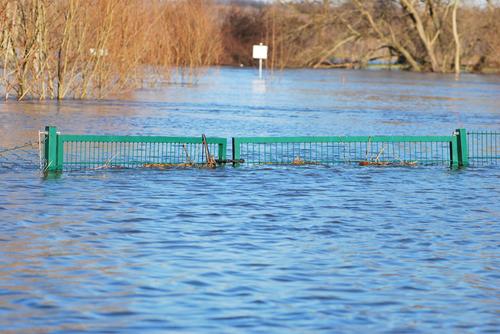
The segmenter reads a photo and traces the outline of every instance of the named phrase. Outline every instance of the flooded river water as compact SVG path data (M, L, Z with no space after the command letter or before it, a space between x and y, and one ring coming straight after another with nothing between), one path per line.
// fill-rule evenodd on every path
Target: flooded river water
M131 170L68 172L56 179L43 180L39 175L36 149L0 156L0 331L7 333L150 332L221 333L466 332L497 332L499 327L500 166L451 170L445 167L379 168L352 166L227 167L214 170ZM0 102L0 150L36 140L39 128L55 124L62 133L191 136L207 135L216 136L427 134L449 135L455 128L500 129L500 76L464 75L458 82L451 76L380 71L287 70L258 81L255 69L212 69L195 85L172 85L159 89L141 89L121 100L44 102Z

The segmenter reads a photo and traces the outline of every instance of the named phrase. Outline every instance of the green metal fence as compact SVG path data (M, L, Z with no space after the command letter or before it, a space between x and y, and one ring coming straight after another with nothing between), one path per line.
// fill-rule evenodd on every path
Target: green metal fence
M471 165L495 165L500 164L500 132L490 131L471 131L467 132L468 144L468 156Z
M440 165L455 167L495 164L500 163L500 132L468 132L464 129L458 129L448 136L341 136L307 137L232 137L232 160L226 160L227 138L180 137L71 135L60 134L55 127L48 126L44 133L42 167L47 171L56 171L82 169L151 167L202 166L213 158L220 165L231 161L236 165L244 164L249 165L308 165L348 163L363 165L389 165L393 166Z
M171 167L204 165L207 161L206 151L203 146L203 139L199 137L173 137L151 136L109 136L87 135L65 135L58 133L56 127L46 127L44 145L44 170L49 171L58 171L80 169L120 168L147 167L158 168ZM219 162L224 162L226 158L227 138L206 138L206 144L209 150L209 154Z
M321 137L247 137L233 138L233 160L243 159L247 164L273 164L277 165L288 164L296 165L313 164L323 164L354 163L364 165L446 165L454 166L466 165L466 157L459 154L459 143L460 133L447 136L343 136Z

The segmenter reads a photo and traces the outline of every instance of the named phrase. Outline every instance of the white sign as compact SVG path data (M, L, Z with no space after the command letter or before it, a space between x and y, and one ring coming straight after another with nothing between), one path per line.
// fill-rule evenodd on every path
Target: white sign
M264 45L263 46L261 42L260 45L253 45L253 58L256 59L267 59L268 47L269 46Z
M90 48L89 51L92 56L107 56L108 54L108 50L106 49L100 49Z

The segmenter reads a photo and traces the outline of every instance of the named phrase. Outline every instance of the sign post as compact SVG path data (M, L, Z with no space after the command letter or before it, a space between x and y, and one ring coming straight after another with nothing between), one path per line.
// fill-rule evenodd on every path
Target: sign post
M262 79L262 69L263 59L267 59L268 47L262 43L258 44L260 45L253 45L253 58L255 59L259 59L259 79Z

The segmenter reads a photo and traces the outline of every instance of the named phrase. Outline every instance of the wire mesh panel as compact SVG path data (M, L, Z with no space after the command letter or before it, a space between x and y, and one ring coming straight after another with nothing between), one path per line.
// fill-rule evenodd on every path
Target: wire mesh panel
M19 168L26 169L31 169L36 168L39 163L39 159L37 149L36 151L37 146L35 142L25 142L27 143L19 144L14 146L8 147L4 147L0 146L0 169L15 169Z
M122 168L171 166L188 166L198 164L202 164L206 162L206 155L199 138L136 138L128 137L125 139L105 140L99 140L88 138L82 140L62 135L63 153L62 163L63 169L100 168ZM218 143L207 143L211 155L218 159Z
M186 167L206 164L211 159L222 163L225 159L227 142L226 138L206 138L205 144L202 137L173 137L151 136L106 136L84 135L66 135L56 134L50 141L50 128L47 133L44 148L47 153L44 153L46 169L60 171L65 170L86 169L156 167L162 168L169 167ZM207 159L207 148L211 157Z
M452 136L344 136L340 137L257 137L233 138L233 160L243 159L247 164L290 164L294 165L317 164L354 163L362 165L445 165L450 165L454 160L452 146L456 144L456 139Z
M495 165L500 164L500 132L490 131L471 131L467 132L468 148L469 165Z

